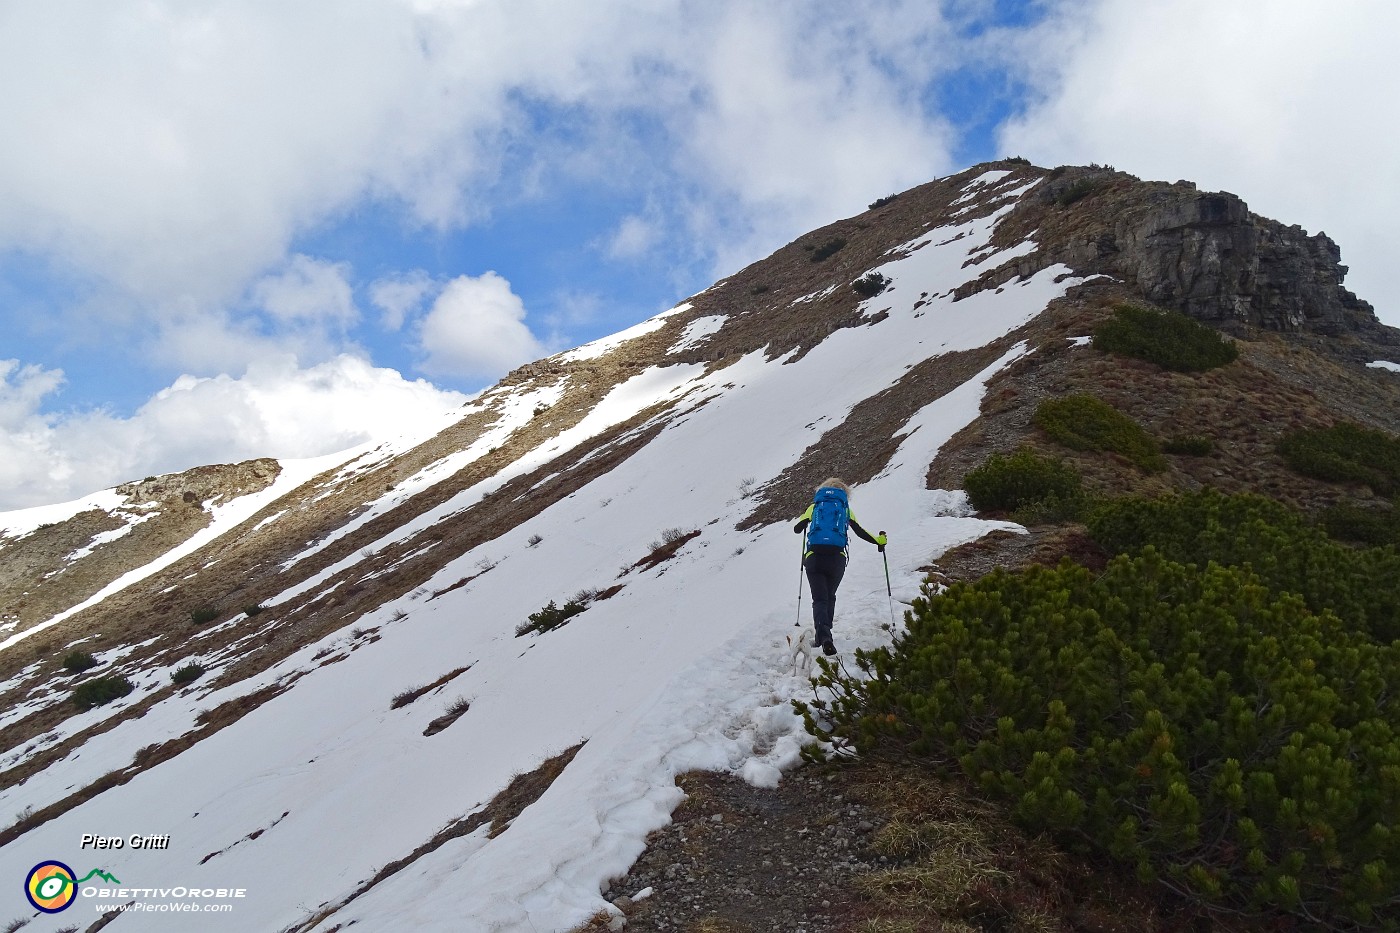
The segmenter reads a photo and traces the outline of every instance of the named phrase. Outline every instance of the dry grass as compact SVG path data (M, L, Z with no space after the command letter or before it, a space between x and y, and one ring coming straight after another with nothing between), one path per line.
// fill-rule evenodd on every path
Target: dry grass
M992 927L1029 933L1064 930L1066 861L1047 840L1029 837L1013 826L996 806L973 796L915 766L874 763L854 781L850 796L885 810L890 817L871 839L870 849L890 861L890 867L865 874L855 880L855 888L877 914L866 923L869 933L927 928L901 925L937 916L945 929Z
M470 665L464 667L456 668L429 684L397 694L391 701L391 709L397 709L410 704L427 693L444 685L453 679L470 670Z
M1006 860L981 826L975 823L942 821L914 824L900 821L892 834L888 825L876 841L876 849L893 851L912 859L909 864L872 873L859 879L856 887L866 897L908 910L930 908L940 914L961 914L980 905L979 900L988 892L1007 885L1012 875L1001 866Z
M573 928L569 933L608 933L611 929L610 925L613 915L606 911L600 910L582 924Z
M688 933L760 933L757 929L748 924L733 920L716 917L705 917L688 927Z
M685 544L701 534L701 529L696 529L687 533L681 532L672 536L672 532L679 532L679 529L669 529L663 536L666 540L662 542L653 542L651 552L645 557L630 566L627 570L635 569L644 571L674 557Z

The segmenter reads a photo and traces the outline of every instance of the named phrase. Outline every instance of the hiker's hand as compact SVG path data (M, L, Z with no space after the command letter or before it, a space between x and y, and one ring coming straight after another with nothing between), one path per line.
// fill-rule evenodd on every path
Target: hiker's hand
M876 541L880 553L884 553L887 542L887 538L884 532L882 531L876 536Z

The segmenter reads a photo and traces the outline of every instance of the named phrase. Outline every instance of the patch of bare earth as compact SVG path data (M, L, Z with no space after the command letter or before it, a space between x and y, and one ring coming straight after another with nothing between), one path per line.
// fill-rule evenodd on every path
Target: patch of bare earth
M772 790L754 788L729 775L704 772L683 774L677 782L687 794L669 826L650 835L645 853L603 894L623 912L626 930L647 933L769 933L776 930L816 933L913 933L917 931L1083 931L1087 933L1149 933L1172 930L1258 930L1257 925L1202 915L1194 908L1104 867L1065 852L1047 839L1029 836L1010 824L1000 811L914 763L876 759L853 765L800 769ZM575 933L594 933L617 928L615 915L599 915Z

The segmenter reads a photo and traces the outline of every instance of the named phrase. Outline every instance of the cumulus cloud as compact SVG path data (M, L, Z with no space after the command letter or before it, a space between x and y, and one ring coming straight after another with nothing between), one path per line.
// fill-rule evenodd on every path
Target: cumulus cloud
M459 276L446 285L421 323L419 335L423 357L422 370L431 375L464 378L495 377L522 363L537 359L548 352L525 323L526 310L522 300L512 290L509 282L493 271L477 277Z
M1392 324L1400 324L1400 288L1389 275L1389 257L1397 250L1392 218L1400 211L1400 191L1392 167L1400 163L1400 103L1394 93L1393 47L1400 32L1400 6L1385 0L1359 0L1337 7L1299 0L1250 0L1224 5L1206 0L1152 0L1131 4L1095 0L1067 5L1045 26L1040 43L1024 46L1037 101L1002 130L1002 148L1043 164L1104 162L1141 176L1165 180L1192 179L1204 188L1229 190L1243 197L1256 212L1333 236L1352 270L1346 283Z
M127 418L100 411L64 415L42 414L38 407L43 396L59 387L62 373L0 360L0 510L67 500L146 475L185 469L197 465L260 457L301 458L334 452L368 441L421 431L441 423L444 413L460 406L467 397L435 387L423 380L409 381L393 370L377 368L357 357L341 356L313 367L301 368L291 356L266 360L250 367L241 378L182 376Z

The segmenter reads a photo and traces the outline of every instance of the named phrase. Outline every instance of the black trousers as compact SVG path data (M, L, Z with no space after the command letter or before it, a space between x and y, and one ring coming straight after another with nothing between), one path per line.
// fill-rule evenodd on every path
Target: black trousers
M806 556L804 566L812 597L813 619L817 643L821 644L831 640L835 608L836 593L846 568L847 558L843 552L830 553L813 553Z

